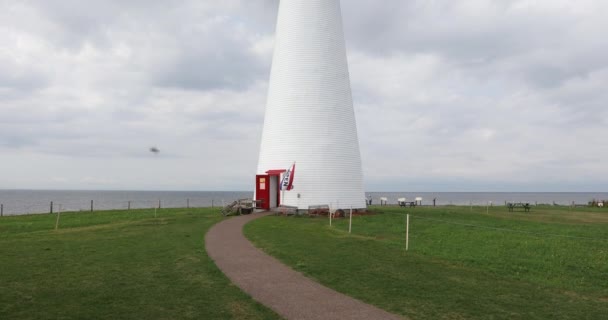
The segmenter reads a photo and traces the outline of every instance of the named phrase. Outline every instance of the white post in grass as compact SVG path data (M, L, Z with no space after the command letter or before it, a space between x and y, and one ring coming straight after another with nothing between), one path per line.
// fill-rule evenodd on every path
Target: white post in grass
M281 198L279 200L279 206L284 205L285 203L285 188L283 188L282 191ZM280 183L281 185L278 187L282 187L282 181L284 180L281 180Z
M411 215L407 214L406 219L406 251L410 250L409 249L409 226L410 216Z
M331 228L332 225L332 216L331 207L328 213L329 217L329 224Z
M349 234L351 233L352 227L352 216L353 210L352 212L352 207L351 205L350 210L349 226Z
M57 213L57 217L56 221L55 230L58 230L60 218L61 210L61 205L59 205L59 209Z

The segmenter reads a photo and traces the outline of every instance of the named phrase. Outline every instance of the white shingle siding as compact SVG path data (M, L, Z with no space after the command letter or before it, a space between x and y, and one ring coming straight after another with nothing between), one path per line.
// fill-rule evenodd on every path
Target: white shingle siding
M279 8L275 48L257 173L262 174L271 169L285 169L296 161L294 190L285 193L285 204L307 209L309 205L332 204L334 208L365 208L361 161L349 77L339 0L281 0Z

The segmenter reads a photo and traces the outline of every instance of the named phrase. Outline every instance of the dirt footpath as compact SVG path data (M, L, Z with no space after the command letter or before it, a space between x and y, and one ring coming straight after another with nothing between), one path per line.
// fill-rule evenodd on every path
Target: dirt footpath
M222 221L209 230L205 238L206 249L209 255L232 282L259 302L265 305L287 319L316 319L323 320L338 319L342 320L351 319L404 319L323 286L316 282L291 269L274 258L269 256L253 246L244 236L242 232L243 226L250 221L271 214L263 213L236 217Z

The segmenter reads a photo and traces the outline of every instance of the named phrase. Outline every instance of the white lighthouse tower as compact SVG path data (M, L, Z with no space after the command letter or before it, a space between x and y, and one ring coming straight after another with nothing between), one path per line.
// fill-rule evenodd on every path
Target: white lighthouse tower
M263 205L269 209L280 204L306 209L312 205L330 205L334 208L366 208L363 184L361 160L352 98L339 0L280 0L274 54L256 180L256 198L263 201ZM284 170L291 168L295 162L293 189L285 192L279 191L279 186Z

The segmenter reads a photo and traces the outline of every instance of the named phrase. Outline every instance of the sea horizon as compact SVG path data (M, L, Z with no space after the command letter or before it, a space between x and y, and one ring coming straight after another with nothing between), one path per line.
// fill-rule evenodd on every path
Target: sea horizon
M0 188L0 191L72 191L76 192L81 191L96 191L103 192L107 191L112 192L118 191L131 192L250 192L250 190L193 190L181 189L177 190L165 189L107 189L99 188L101 189L90 188L74 189L70 188L60 189L36 188ZM600 191L596 190L586 191L546 191L542 190L528 191L518 191L514 190L506 191L479 191L475 190L459 191L440 190L438 191L404 190L366 190L365 193L379 193L383 192L392 193L397 193L401 192L410 193L414 192L429 193L608 193L608 191Z
M154 208L211 207L223 206L236 200L253 197L253 191L183 191L161 190L107 190L83 189L79 190L11 189L0 189L0 210L2 215L17 215L35 213L49 213L59 210L64 211L80 211L133 209ZM502 191L494 192L489 191L477 192L460 191L452 192L438 191L434 192L412 191L366 191L364 197L372 200L372 204L380 204L380 198L388 198L388 204L397 204L397 199L405 198L409 201L413 201L417 198L422 198L422 205L503 205L508 202L521 202L534 204L565 205L577 204L583 205L595 200L608 200L608 192L506 192ZM324 203L333 207L340 207L339 201Z

